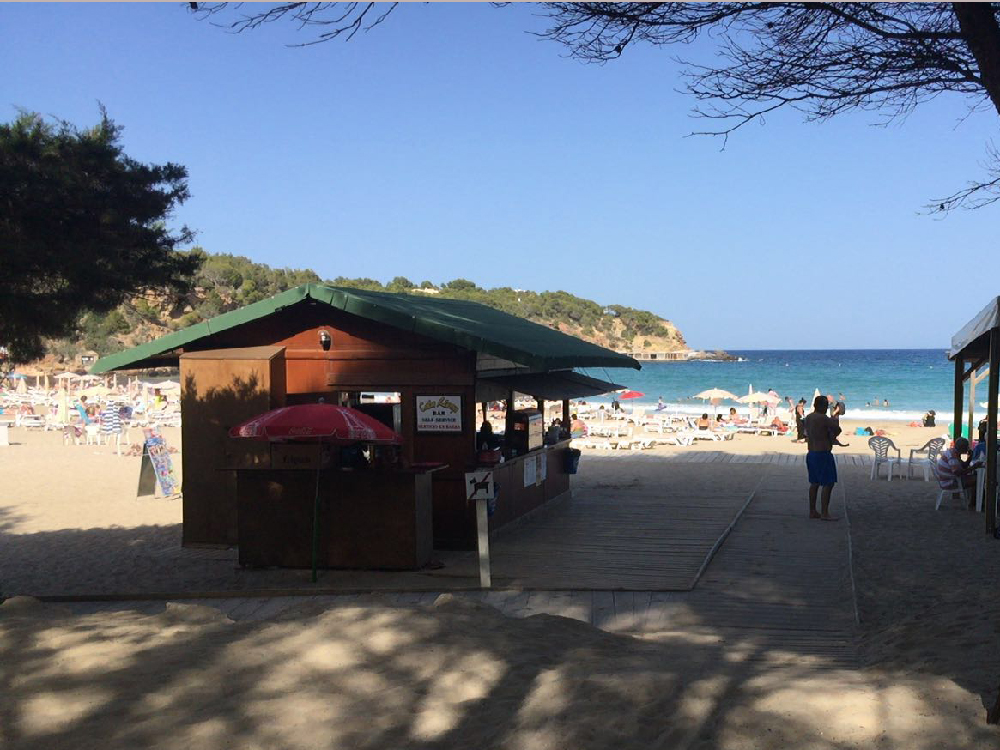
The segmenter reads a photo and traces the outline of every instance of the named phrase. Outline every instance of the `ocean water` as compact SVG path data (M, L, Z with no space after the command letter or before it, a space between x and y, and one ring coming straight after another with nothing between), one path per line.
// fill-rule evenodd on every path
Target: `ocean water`
M692 398L694 394L710 388L719 388L744 396L751 386L756 391L773 389L783 396L791 396L793 403L804 397L810 406L816 388L823 394L844 394L847 406L846 418L911 421L920 419L927 410L935 409L939 425L951 422L954 367L943 349L866 350L770 350L730 351L741 361L644 362L641 370L588 368L580 370L591 376L609 380L645 394L642 398L621 402L627 410L634 404L649 411L655 408L658 397L662 397L672 410L684 413L728 412L729 406L742 406L729 400L709 409L703 400ZM976 413L986 415L979 403L985 401L985 381L977 386ZM610 403L610 397L594 397L587 402ZM889 401L889 408L881 406L884 399Z

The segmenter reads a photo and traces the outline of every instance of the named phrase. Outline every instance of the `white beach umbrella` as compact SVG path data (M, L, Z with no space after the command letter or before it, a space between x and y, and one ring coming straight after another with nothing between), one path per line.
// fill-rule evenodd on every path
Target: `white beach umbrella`
M694 397L710 402L713 406L717 406L722 399L740 400L736 395L722 389L712 388L695 395Z
M74 380L79 378L75 373L69 372L64 372L54 376L56 380Z
M765 403L774 404L778 403L779 399L767 393L761 392L754 393L751 393L746 396L738 398L737 400L742 403L752 404L757 403Z
M711 388L693 396L700 399L709 400L717 399L719 400L726 399L736 400L740 399L734 394L725 390L716 388Z

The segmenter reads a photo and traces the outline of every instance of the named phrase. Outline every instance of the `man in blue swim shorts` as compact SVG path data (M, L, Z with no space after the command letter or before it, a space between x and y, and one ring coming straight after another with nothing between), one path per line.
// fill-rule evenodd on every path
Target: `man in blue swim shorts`
M814 401L814 411L804 418L808 450L806 461L810 486L809 491L810 512L808 517L831 521L840 520L830 515L829 508L833 487L837 481L837 470L832 452L832 448L841 432L838 418L826 415L829 404L827 397L817 396ZM821 511L817 512L817 496L822 486Z

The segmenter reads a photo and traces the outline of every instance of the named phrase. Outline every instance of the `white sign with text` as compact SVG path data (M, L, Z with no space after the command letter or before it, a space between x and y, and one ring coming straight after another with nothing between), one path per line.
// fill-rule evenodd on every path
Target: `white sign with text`
M462 432L461 396L455 395L419 395L415 397L416 405L416 430L420 432Z

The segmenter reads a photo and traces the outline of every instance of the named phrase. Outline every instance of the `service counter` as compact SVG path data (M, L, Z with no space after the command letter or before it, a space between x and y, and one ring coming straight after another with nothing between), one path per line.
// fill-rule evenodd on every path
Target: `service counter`
M567 463L571 440L564 440L506 460L502 463L491 466L479 466L478 469L493 468L494 480L498 485L496 506L490 521L490 531L498 529L543 505L547 502L569 491L570 485Z
M327 468L318 470L319 504L318 568L414 570L424 567L430 560L433 547L432 474L443 465L386 471ZM317 470L258 468L236 469L237 498L240 564L259 567L309 568L312 564L313 509L317 486Z

